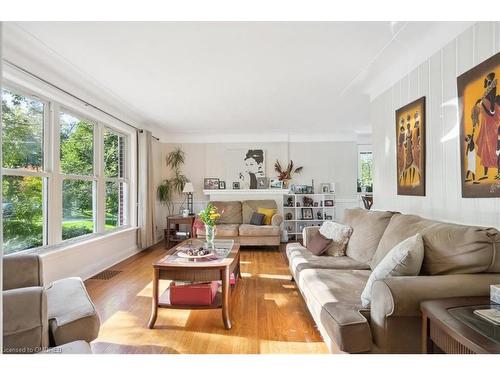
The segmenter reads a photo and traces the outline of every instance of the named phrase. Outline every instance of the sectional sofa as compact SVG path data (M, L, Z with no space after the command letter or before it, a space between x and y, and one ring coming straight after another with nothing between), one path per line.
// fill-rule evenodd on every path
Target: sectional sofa
M419 353L421 349L421 322L420 303L425 300L462 296L488 296L490 284L500 284L500 233L497 229L474 227L434 221L415 216L391 212L352 209L345 211L343 223L354 228L348 243L345 256L337 257L312 255L305 247L311 236L318 228L311 227L304 230L303 243L289 243L286 249L290 270L311 314L331 352L358 353ZM363 309L360 297L371 271L395 245L416 233L422 233L425 255L420 275L413 277L394 277L376 281L372 289L372 303L370 309Z
M257 246L280 246L281 230L280 226L283 220L282 216L277 213L277 203L273 200L246 200L244 201L213 201L211 202L218 210L221 216L216 227L216 238L233 239L242 245ZM251 217L259 208L274 209L276 213L272 216L270 225L254 225L250 224ZM197 229L196 234L198 238L205 238L205 229Z

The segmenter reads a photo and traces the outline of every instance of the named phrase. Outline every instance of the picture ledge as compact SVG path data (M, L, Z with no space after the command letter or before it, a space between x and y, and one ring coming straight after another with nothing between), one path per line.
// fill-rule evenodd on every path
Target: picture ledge
M280 195L289 193L289 189L214 189L208 190L210 189L204 189L203 192L205 195L218 194L271 194Z

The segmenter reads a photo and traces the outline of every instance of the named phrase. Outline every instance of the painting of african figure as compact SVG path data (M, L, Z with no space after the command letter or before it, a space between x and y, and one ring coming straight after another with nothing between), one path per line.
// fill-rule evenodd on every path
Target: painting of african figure
M425 196L425 124L426 120L425 113L425 97L421 97L396 111L396 135L397 175L397 189L398 195L408 195Z
M457 84L459 100L460 122L460 139L462 192L462 198L472 197L476 198L487 197L500 197L500 97L497 87L497 81L500 74L500 52L461 75L457 79Z

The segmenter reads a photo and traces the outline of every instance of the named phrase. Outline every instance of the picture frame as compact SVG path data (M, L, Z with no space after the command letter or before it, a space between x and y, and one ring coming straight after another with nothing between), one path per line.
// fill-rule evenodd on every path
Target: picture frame
M319 204L317 201L313 203L314 208L315 207L318 207L319 205Z
M269 182L269 188L272 189L283 189L283 181L278 179L270 179Z
M235 190L240 190L240 182L233 182L232 185L232 189Z
M328 183L321 183L320 185L320 189L321 193L326 194L330 193L331 192L330 189L330 184Z
M219 190L225 190L226 188L226 182L224 181L219 181L218 187L219 185Z
M269 182L267 177L258 177L257 180L257 189L267 189L269 185Z
M204 178L204 189L207 190L219 190L219 178Z
M305 207L303 208L302 209L302 219L305 220L313 220L313 209L310 207Z
M397 195L425 196L426 167L425 163L426 145L425 141L426 125L426 97L424 96L400 108L395 111L396 147L396 161Z
M324 201L324 206L327 207L333 207L334 205L334 201L330 199Z
M457 87L459 110L459 125L460 131L459 142L462 198L500 198L500 129L498 125L498 111L500 104L500 90L497 84L500 73L500 53L498 53L457 77Z

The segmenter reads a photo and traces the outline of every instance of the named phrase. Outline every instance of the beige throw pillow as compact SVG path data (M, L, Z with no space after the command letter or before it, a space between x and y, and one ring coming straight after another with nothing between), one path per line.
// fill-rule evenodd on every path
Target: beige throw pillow
M372 295L372 286L375 281L395 276L417 276L422 266L424 255L424 246L421 234L415 235L404 240L394 247L389 252L375 268L371 274L363 291L361 296L362 306L366 308L370 307Z
M331 221L325 221L319 229L319 233L324 237L332 240L332 242L325 251L323 255L336 256L344 256L346 247L350 237L352 233L352 228L349 226L341 224Z

